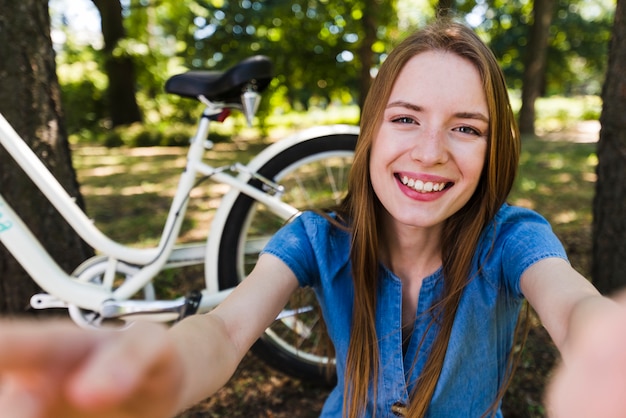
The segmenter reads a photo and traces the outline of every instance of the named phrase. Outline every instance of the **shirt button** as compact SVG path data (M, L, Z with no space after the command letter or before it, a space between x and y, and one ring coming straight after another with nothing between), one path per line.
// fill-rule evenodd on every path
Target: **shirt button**
M391 409L392 413L396 416L403 417L405 417L407 413L407 408L405 404L401 402L397 402L392 405Z

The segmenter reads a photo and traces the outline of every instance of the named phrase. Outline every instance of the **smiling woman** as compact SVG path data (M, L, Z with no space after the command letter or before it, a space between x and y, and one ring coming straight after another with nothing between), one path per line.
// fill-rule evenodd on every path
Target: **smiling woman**
M378 174L371 179L374 191L385 209L392 216L386 226L384 239L391 254L395 253L395 237L401 236L399 231L411 226L419 228L418 234L422 233L423 228L440 228L442 222L462 208L474 193L482 174L487 146L488 110L480 76L476 68L468 61L454 54L435 51L418 54L409 60L399 74L390 95L378 133L373 143L370 161L370 172ZM410 304L411 310L416 307L417 297L417 293Z
M68 416L169 416L216 392L230 377L243 357L300 286L314 288L335 350L337 381L320 414L324 417L398 416L421 417L454 416L502 416L501 399L515 367L517 322L525 297L537 313L566 362L577 361L595 335L593 319L616 312L616 304L603 296L567 262L564 248L545 219L535 211L505 204L517 172L520 140L503 75L493 54L469 27L443 19L407 37L384 61L366 100L346 198L327 212L306 211L281 228L269 241L251 272L223 303L206 315L189 316L168 330L140 323L124 331L94 334L60 325L1 324L0 371L9 389L0 392L0 410L19 411L26 396L40 412ZM624 379L618 381L620 394L626 390Z

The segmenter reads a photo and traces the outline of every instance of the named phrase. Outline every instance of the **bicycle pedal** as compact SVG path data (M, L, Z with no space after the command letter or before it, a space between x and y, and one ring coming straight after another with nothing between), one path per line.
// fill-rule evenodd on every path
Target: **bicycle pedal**
M37 309L39 310L43 309L60 308L68 308L69 305L64 301L52 295L45 293L40 293L32 296L30 300L30 305L33 309Z

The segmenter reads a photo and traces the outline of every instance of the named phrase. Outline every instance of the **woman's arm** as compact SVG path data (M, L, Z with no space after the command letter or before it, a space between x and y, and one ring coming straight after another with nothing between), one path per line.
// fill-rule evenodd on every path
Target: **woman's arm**
M626 417L626 294L614 300L602 296L587 280L571 268L566 261L555 259L548 259L539 262L527 270L522 276L522 289L529 302L537 312L561 352L562 361L555 370L546 394L547 415L553 418Z
M52 321L0 321L0 408L3 416L36 417L157 417L169 417L218 390L230 377L249 348L280 311L297 285L295 277L286 265L273 256L264 254L250 276L219 306L209 314L189 317L170 329L151 323L137 323L123 331L86 331L66 322Z
M535 263L524 272L521 279L521 288L524 295L537 314L563 356L567 355L567 346L576 342L580 333L584 333L595 316L615 311L616 307L615 302L601 295L589 281L569 265L568 261L558 258L548 258Z
M198 402L222 387L229 379L244 356L252 345L274 320L286 304L289 297L298 286L298 282L290 269L280 259L268 254L263 254L251 274L237 287L229 297L210 313L204 316L192 316L173 327L171 331L185 362L184 369L192 372L186 374L185 389L179 403L179 409L188 407Z

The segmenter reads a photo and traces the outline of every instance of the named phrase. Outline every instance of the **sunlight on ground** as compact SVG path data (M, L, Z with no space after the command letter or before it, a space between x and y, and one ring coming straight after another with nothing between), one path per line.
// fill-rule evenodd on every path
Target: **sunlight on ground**
M555 131L548 132L544 129L537 128L537 134L547 141L567 141L575 143L590 143L597 142L599 138L600 128L600 122L596 120L589 120L587 121L581 121L577 122L572 126L564 129L562 127Z

